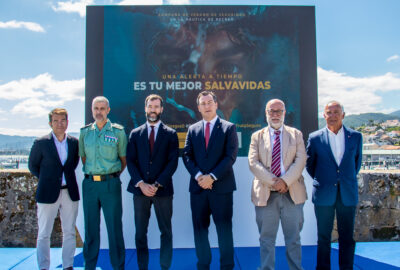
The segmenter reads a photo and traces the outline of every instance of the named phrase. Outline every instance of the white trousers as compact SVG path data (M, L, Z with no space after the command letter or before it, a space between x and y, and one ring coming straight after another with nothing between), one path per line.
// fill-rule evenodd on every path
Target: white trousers
M67 189L61 189L60 194L56 202L51 204L37 203L38 228L37 247L37 257L39 269L50 269L50 237L52 232L55 219L59 209L60 213L61 223L63 235L62 252L62 262L63 268L65 268L73 266L74 257L76 245L76 238L75 227L79 202L71 200Z

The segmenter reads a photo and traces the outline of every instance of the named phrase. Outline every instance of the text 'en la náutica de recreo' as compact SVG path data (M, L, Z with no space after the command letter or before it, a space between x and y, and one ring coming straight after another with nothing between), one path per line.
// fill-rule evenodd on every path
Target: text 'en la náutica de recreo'
M271 89L271 85L270 81L204 81L170 81L158 82L160 81L152 82L145 82L133 82L133 89L136 90L200 90L267 90Z

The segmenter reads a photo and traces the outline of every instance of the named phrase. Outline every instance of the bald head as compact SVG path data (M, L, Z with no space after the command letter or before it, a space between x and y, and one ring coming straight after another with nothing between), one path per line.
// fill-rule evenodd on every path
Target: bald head
M279 104L283 107L284 111L285 109L285 105L283 101L279 99L271 99L273 100L269 100L266 105L266 110L267 110L272 106L270 105Z
M275 129L278 129L283 125L285 116L285 105L283 101L279 99L271 99L266 105L266 113L267 121L269 126Z

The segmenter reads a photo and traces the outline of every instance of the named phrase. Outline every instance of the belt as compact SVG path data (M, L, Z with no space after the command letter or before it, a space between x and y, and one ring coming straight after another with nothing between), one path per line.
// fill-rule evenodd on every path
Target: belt
M90 179L94 181L106 181L106 180L119 177L119 173L110 173L112 174L95 175L93 175L85 174L85 178Z
M67 185L63 185L62 187L61 185L61 189L67 189Z

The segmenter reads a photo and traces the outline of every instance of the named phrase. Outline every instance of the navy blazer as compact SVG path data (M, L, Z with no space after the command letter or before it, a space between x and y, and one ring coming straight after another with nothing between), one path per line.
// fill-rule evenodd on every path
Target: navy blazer
M135 187L138 182L142 179L145 183L154 184L156 181L163 186L157 190L156 196L168 196L173 194L173 186L172 177L177 168L179 153L178 138L175 130L161 123L160 124L154 144L153 153L150 155L150 147L147 128L146 124L132 130L130 134L127 149L127 167L131 178L127 190L136 195L143 195L139 187Z
M204 126L202 120L194 124L189 127L183 152L183 161L186 168L189 172L191 176L190 181L189 191L195 193L199 193L203 191L195 179L196 174L200 171L203 175L212 173L218 179L213 184L212 192L223 193L231 192L236 190L236 186L234 174L232 166L236 160L238 149L238 139L235 125L218 117L216 121L210 137L207 150L205 146Z
M328 132L326 127L314 132L309 135L307 150L308 160L307 158L306 168L308 172L313 179L313 193L312 200L315 205L329 206L335 204L337 192L337 187L340 186L340 193L343 204L347 206L355 206L358 202L358 188L357 175L361 167L362 155L362 137L361 133L343 126L345 139L345 151L343 157L339 166L337 165L329 143Z
M62 174L64 173L69 195L72 201L76 201L80 200L78 187L76 179L75 170L79 162L78 147L78 139L71 136L67 135L68 152L67 159L63 167L59 157L52 133L49 134L35 140L30 152L28 165L29 169L33 175L39 178L39 180L36 192L36 201L39 203L55 203L59 196L62 183Z

